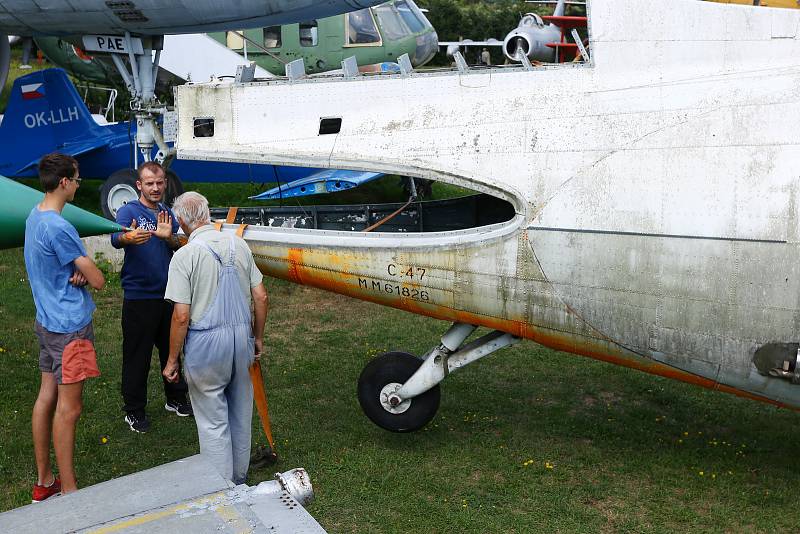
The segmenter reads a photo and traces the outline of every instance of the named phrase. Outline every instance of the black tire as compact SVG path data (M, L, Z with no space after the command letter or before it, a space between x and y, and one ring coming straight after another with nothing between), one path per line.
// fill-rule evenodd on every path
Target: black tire
M376 357L365 366L359 378L357 393L359 402L366 416L376 425L386 430L400 433L413 432L423 427L434 418L439 406L441 394L439 385L410 400L410 405L406 411L397 414L389 412L381 403L380 395L383 388L390 383L404 384L422 364L423 360L405 352L389 352Z
M164 196L164 201L168 206L172 206L176 198L185 192L182 182L176 173L169 169L166 172L167 184Z
M102 185L100 189L100 205L103 215L112 221L116 219L116 211L126 202L139 197L139 192L135 185L136 179L136 171L132 169L120 169L109 176Z

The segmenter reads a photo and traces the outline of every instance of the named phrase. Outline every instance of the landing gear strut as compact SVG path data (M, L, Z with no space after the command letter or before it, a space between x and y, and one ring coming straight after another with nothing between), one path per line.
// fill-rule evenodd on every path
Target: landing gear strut
M433 419L440 404L440 389L438 384L452 371L469 364L500 349L518 342L519 338L507 333L494 331L464 345L466 338L478 327L462 323L455 323L441 338L441 344L434 348L422 360L404 352L388 352L372 360L363 370L358 380L358 399L364 413L372 422L384 429L395 432L410 432L420 429Z
M157 121L159 116L163 116L167 111L167 106L159 102L155 96L155 87L161 50L163 46L163 36L155 36L143 38L142 54L135 53L130 34L126 31L125 39L130 69L130 73L120 54L112 54L112 59L124 81L131 96L130 106L135 115L137 128L136 135L136 145L144 161L155 160L167 170L176 153L175 149L166 144ZM150 157L154 146L158 146L158 151L154 159Z

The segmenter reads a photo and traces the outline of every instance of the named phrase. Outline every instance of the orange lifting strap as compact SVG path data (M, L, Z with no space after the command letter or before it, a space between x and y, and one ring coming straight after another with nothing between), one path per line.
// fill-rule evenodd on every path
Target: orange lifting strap
M262 423L262 428L268 441L270 448L274 452L275 448L274 441L271 430L271 424L268 412L268 406L265 387L261 369L260 362L256 359L248 370L253 384L254 398L257 410ZM234 224L238 209L237 207L230 207L224 224ZM238 226L236 231L236 235L241 238L248 224L243 223ZM214 225L218 231L221 231L223 223L217 221Z

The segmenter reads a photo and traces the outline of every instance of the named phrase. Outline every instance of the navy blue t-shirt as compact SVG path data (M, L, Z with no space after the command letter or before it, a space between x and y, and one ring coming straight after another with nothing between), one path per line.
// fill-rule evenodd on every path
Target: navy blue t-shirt
M169 265L173 252L165 241L152 235L146 243L139 245L129 245L125 247L125 256L121 276L121 281L124 292L124 298L131 300L154 299L163 299L166 287ZM123 206L117 213L116 222L121 225L130 226L134 218L137 223L137 228L155 231L157 227L157 214L137 200ZM172 218L173 228L173 234L177 233L179 226L175 217L171 210L163 204L158 204L160 211L167 211ZM116 233L111 236L112 245L116 248L121 248L119 241L121 233Z

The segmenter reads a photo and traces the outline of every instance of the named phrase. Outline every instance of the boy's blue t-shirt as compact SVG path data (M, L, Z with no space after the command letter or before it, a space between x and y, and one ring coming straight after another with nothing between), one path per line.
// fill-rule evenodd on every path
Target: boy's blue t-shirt
M24 259L36 308L36 319L47 330L58 333L73 333L86 326L91 320L95 306L86 287L77 287L68 282L76 270L74 260L87 254L75 228L58 213L52 210L40 211L38 206L34 206L26 221L26 227L24 249Z
M124 298L131 300L156 299L163 299L165 293L169 266L173 253L165 241L152 235L146 243L139 245L130 245L125 247L125 256L121 274L121 282L124 292ZM145 206L137 199L121 207L117 213L116 220L120 225L129 226L135 220L138 228L154 232L157 228L157 213ZM172 218L173 234L178 232L179 225L172 211L163 204L158 204L158 211L167 211ZM116 248L122 248L119 242L120 232L111 236L112 245Z

